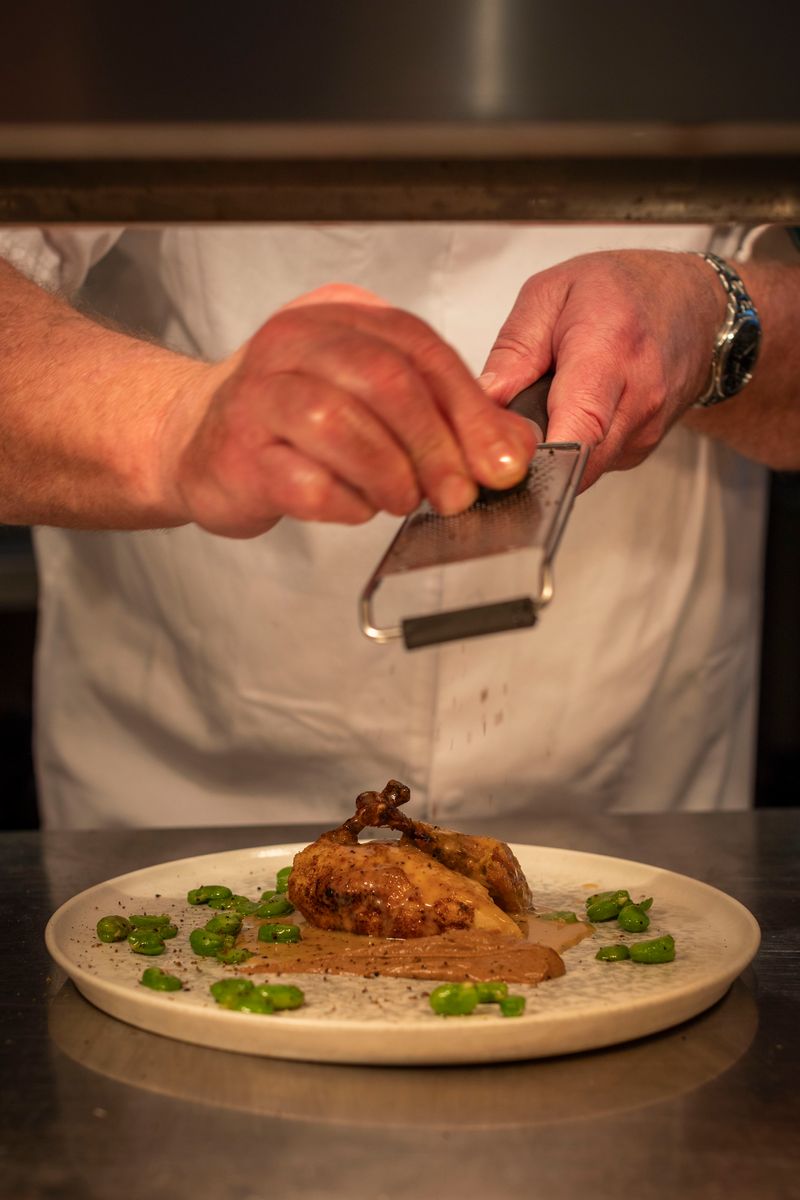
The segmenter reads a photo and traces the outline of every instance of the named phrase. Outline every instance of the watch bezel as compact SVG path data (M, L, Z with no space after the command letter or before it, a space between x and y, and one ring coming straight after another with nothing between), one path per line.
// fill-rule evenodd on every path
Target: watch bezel
M725 333L719 347L718 365L715 374L714 394L720 399L728 399L738 394L752 379L760 348L761 326L757 315L753 309L749 308L737 313L733 327ZM737 357L742 354L742 348L749 340L750 344L745 351L748 356L744 364Z
M723 324L717 335L713 350L709 382L705 391L694 403L695 408L711 407L737 395L752 379L759 354L762 329L758 313L739 275L725 260L710 252L697 252L713 268L728 295L728 304Z

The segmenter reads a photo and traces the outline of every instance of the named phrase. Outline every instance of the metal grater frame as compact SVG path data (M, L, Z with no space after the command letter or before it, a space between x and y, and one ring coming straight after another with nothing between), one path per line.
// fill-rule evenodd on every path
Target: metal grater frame
M534 625L540 612L554 595L552 565L588 456L587 448L577 443L544 443L540 445L523 482L514 488L479 499L465 512L447 518L437 514L427 501L406 518L363 590L359 602L359 621L363 634L381 644L401 637L408 649ZM542 566L531 595L490 604L406 618L397 625L379 627L374 620L373 597L385 579L418 570L452 564L535 548L542 553Z

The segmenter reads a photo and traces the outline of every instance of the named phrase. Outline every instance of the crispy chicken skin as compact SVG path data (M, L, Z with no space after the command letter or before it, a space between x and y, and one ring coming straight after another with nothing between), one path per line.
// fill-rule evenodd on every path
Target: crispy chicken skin
M289 884L289 898L310 923L319 927L382 937L409 938L428 936L455 929L482 930L516 938L523 936L518 925L507 912L519 914L530 907L531 896L521 868L507 846L490 838L470 837L408 819L397 809L411 797L408 787L391 779L382 792L364 792L356 800L356 814L338 828L326 833L296 856ZM359 843L358 835L367 826L384 826L401 831L400 841Z
M532 909L532 896L522 869L507 844L491 837L462 834L408 818L399 808L410 799L409 787L391 779L381 793L365 792L356 799L356 815L342 827L359 831L367 826L386 826L402 833L401 842L409 842L450 869L482 885L500 908L509 913L521 913Z

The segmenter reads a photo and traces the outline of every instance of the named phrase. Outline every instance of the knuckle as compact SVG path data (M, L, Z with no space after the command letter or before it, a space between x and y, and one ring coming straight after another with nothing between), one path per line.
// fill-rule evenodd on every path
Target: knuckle
M391 309L382 314L382 319L386 324L392 335L392 343L397 353L403 355L408 365L416 374L429 372L438 375L443 375L453 368L458 359L456 352L428 323L413 314L396 309Z
M604 441L608 434L611 423L611 414L596 408L578 406L572 417L572 424L580 441L585 442L590 445L598 445Z
M350 489L320 464L309 461L294 463L281 479L277 489L277 496L272 488L271 500L273 505L277 502L282 510L297 520L316 522L334 522L353 525L366 523L374 515L376 510L371 500Z
M296 518L304 520L323 520L332 505L334 487L332 478L321 470L313 470L301 468L295 468L284 485L286 498L285 505L287 511Z
M350 420L350 407L347 397L332 392L324 393L315 392L303 405L301 416L302 423L317 437L327 438L335 436Z
M440 377L446 375L452 368L456 360L456 355L452 348L431 331L431 337L420 341L415 357L422 373L429 373Z
M273 314L254 334L251 345L260 348L265 344L277 339L287 339L291 340L300 335L305 331L310 321L315 319L315 314L313 306L306 307L300 306L284 308Z
M327 282L289 303L296 306L322 304L352 304L364 306L386 305L377 294L355 284L336 282Z
M529 338L525 338L525 331L521 322L509 320L501 329L492 347L493 351L500 351L520 359L527 359L530 355Z
M417 374L410 360L400 352L385 352L375 362L371 372L373 387L385 392L390 395L406 395L417 390L420 382Z
M382 324L386 324L394 331L413 342L417 340L421 341L437 340L438 336L427 322L414 314L402 309L394 308L388 308L380 312L378 317Z

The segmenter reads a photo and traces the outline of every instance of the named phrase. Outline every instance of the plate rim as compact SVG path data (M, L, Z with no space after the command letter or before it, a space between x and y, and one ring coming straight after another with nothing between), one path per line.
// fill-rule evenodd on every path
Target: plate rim
M663 1008L666 1002L692 1008L691 997L705 994L709 996L691 1012L657 1025L636 1037L663 1030L699 1014L723 996L733 982L753 960L760 946L761 930L755 917L741 901L707 882L658 865L591 851L514 842L508 844L515 854L551 856L598 862L611 871L617 867L664 875L679 885L686 884L712 896L738 918L743 945L712 979L688 980L665 996L662 992L636 997L636 1012L644 1018ZM130 983L103 978L70 959L58 942L59 927L69 918L71 912L108 887L121 887L132 878L175 867L185 869L214 860L243 857L247 861L292 857L308 844L282 842L230 849L155 863L103 880L74 894L61 904L47 921L43 937L51 957L90 1002L103 1009L94 996L99 992L121 1001L128 1000L145 1011L165 1012L164 1000L174 1007L181 993L149 993L146 989L132 990ZM512 1026L534 1032L555 1027L566 1036L586 1022L586 1014L579 1008L560 1012L527 1012L511 1024L493 1013L481 1016L481 1032L490 1039ZM291 1022L282 1023L290 1042L319 1032L352 1033L355 1026L365 1028L352 1018L306 1016L296 1013ZM415 1037L434 1038L440 1047L463 1041L461 1026L456 1021L415 1027ZM224 1012L192 1006L179 1006L179 1011L218 1019L223 1015L228 1029L254 1029L250 1013ZM412 1062L476 1062L509 1061L505 1058L467 1056L457 1060L440 1054ZM398 1030L397 1024L387 1017L369 1020L369 1033L380 1036ZM630 1010L630 996L603 1002L604 1013L611 1017ZM177 1036L111 1011L112 1017L166 1036ZM253 1044L240 1052L268 1056L276 1051ZM179 1039L229 1050L234 1048L211 1040L200 1042L189 1035ZM378 1061L374 1057L359 1059L349 1057L326 1060L352 1063ZM513 1058L546 1057L541 1050L531 1049ZM324 1061L317 1056L283 1053L279 1056L301 1058L306 1061ZM598 1048L630 1038L590 1043ZM546 1054L578 1052L556 1048ZM393 1056L387 1062L403 1061Z

